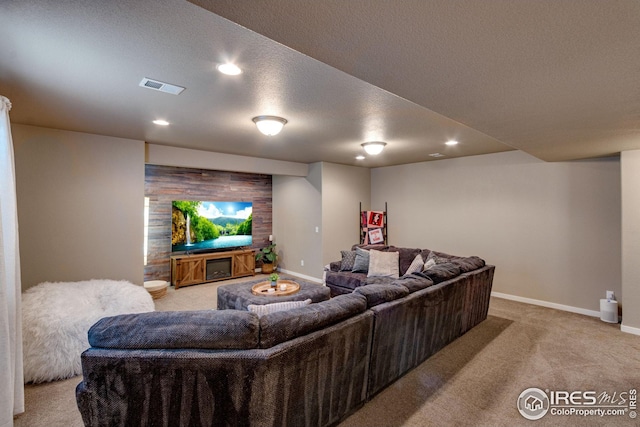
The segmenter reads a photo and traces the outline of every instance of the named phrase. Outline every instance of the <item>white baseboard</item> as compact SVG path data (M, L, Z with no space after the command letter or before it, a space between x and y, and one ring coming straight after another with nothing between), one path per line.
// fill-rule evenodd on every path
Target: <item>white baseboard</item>
M541 306L574 313L585 315L593 317L600 317L600 311L589 310L581 308L565 305L539 300L517 296L496 292L492 292L491 296L504 299L535 305Z
M621 326L621 331L624 332L636 335L640 335L640 328L638 328L627 326L623 324Z
M321 284L323 283L323 279L314 277L298 273L298 272L291 271L284 269L280 269L279 267L278 271L282 273L290 274L297 277L313 282Z

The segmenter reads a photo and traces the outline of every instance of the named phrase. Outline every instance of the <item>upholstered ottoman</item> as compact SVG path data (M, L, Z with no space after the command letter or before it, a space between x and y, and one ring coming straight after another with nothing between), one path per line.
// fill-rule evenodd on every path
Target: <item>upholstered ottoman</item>
M266 280L265 278L242 283L218 286L217 295L217 310L232 309L247 310L248 305L252 304L257 305L261 305L289 301L303 301L309 299L314 303L324 301L330 299L330 289L323 285L305 281L295 278L287 279L296 281L300 286L300 290L294 294L285 296L258 295L252 294L252 286Z

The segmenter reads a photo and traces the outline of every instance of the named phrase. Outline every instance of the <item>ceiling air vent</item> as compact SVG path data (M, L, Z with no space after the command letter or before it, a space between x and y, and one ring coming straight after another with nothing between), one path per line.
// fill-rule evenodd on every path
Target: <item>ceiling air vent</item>
M186 88L147 78L143 78L139 84L139 86L159 91L176 95L178 95Z

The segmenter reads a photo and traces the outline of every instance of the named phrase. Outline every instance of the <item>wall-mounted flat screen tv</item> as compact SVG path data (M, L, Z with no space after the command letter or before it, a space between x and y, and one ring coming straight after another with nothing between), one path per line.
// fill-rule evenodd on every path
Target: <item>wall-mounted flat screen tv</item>
M248 247L252 246L252 203L237 201L200 201L178 200L172 202L172 252L201 252L221 250L229 248Z

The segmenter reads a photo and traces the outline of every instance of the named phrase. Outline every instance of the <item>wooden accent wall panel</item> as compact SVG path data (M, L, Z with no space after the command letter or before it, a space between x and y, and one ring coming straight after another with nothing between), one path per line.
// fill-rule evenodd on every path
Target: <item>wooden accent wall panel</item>
M170 281L171 233L171 201L178 200L249 201L253 203L253 248L260 248L269 244L268 238L272 231L272 175L218 171L154 165L145 165L145 197L149 197L149 217L147 265L144 270L144 280L163 280Z

